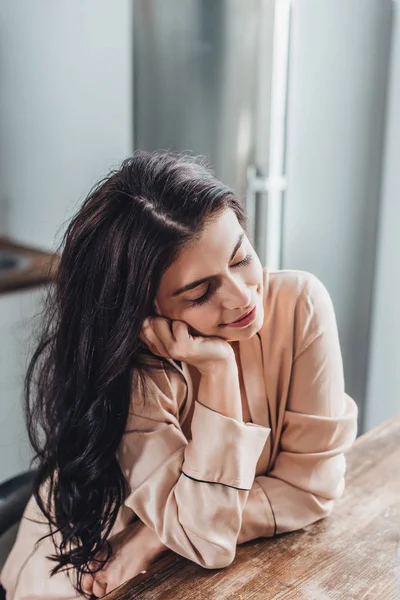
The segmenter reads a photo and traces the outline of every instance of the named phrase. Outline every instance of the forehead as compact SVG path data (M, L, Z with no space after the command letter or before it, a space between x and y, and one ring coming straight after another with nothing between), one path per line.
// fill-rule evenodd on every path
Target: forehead
M233 210L226 210L214 219L208 222L200 237L184 247L176 259L163 275L160 282L160 294L172 295L176 289L196 280L218 274L221 270L225 268L230 259L232 252L240 234L243 230Z

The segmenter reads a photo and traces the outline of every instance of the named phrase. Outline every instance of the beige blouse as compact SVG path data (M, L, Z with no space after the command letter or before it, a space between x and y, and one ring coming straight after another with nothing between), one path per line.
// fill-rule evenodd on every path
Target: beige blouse
M188 366L182 362L182 369L171 359L172 370L155 371L147 380L148 398L147 403L133 399L125 433L117 456L130 488L112 533L126 526L136 515L148 526L154 529L162 542L175 552L207 568L225 567L233 561L237 544L260 537L268 537L302 528L328 515L332 510L334 500L342 495L344 488L345 462L344 454L354 441L357 430L357 405L344 391L343 368L334 309L325 287L314 275L300 271L264 271L264 299L265 317L262 329L250 339L239 343L240 358L251 419L250 423L241 422L209 409L194 398ZM45 521L32 497L25 511L16 541L1 574L0 579L7 592L7 600L20 600L26 597L71 599L78 597L65 573L49 578L50 563L45 555L55 552L49 537L36 544L38 538L47 532ZM35 524L28 517L41 521Z

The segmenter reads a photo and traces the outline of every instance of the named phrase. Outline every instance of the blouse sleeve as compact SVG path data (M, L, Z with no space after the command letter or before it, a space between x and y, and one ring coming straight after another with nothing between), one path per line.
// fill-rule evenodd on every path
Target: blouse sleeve
M356 439L358 406L345 392L342 359L333 305L326 289L318 279L310 275L305 292L300 299L296 314L295 330L296 334L295 349L279 453L273 468L267 475L256 477L244 507L242 525L238 538L238 544L260 537L268 537L302 528L326 516L332 511L334 501L343 494L345 483L345 453Z
M243 508L254 480L256 465L270 432L269 428L241 422L212 410L196 401L191 426L192 438L189 442L180 428L178 409L179 383L175 380L181 376L176 373L170 375L164 370L153 372L146 385L147 392L145 402L132 403L132 409L117 457L129 486L129 492L124 502L146 525L154 530L163 544L177 553L207 568L220 568L229 565L235 557L237 540L241 525Z

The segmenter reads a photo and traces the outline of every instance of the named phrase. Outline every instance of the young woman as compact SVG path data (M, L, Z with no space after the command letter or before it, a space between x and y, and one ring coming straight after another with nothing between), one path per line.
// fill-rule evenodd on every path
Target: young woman
M237 544L299 529L328 515L344 488L345 453L356 437L357 407L344 388L342 361L334 312L327 290L316 277L303 271L264 271L247 235L244 211L236 194L216 179L204 161L179 154L138 152L93 189L66 231L57 280L49 298L43 336L31 362L26 379L27 421L31 442L37 454L38 476L15 543L0 578L10 600L31 596L53 599L104 594L142 571L167 548L207 568L222 568L233 562Z

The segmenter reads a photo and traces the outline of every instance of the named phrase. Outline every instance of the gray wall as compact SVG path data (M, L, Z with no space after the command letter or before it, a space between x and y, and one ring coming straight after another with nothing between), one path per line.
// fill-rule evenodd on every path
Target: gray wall
M55 234L95 182L132 151L132 54L131 50L132 20L130 0L84 0L0 0L0 36L1 42L0 67L0 233L8 233L19 240L45 247L53 247ZM5 224L5 204L8 217Z
M364 402L372 301L381 174L381 154L383 139L390 34L391 0L297 0L294 4L292 26L291 64L289 84L288 133L287 163L288 183L284 214L283 267L312 271L325 283L332 297L336 311L344 361L347 390L361 406Z
M34 330L38 325L38 312L43 301L44 287L35 289L0 295L0 483L12 476L29 468L29 462L32 455L25 427L22 408L23 392L23 382L26 369L27 361L33 351L34 338L32 334Z
M395 3L395 12L388 106L388 115L386 127L386 137L382 193L382 208L379 232L377 271L372 328L372 340L370 356L368 387L365 424L367 429L371 428L396 413L400 412L400 161L400 27L399 2Z
M0 0L0 234L7 234L22 242L45 248L54 248L64 228L64 224L95 182L132 152L132 25L131 4L129 0L33 0ZM30 453L23 420L21 402L26 359L32 349L34 317L42 307L42 288L0 296L0 482L28 467Z

